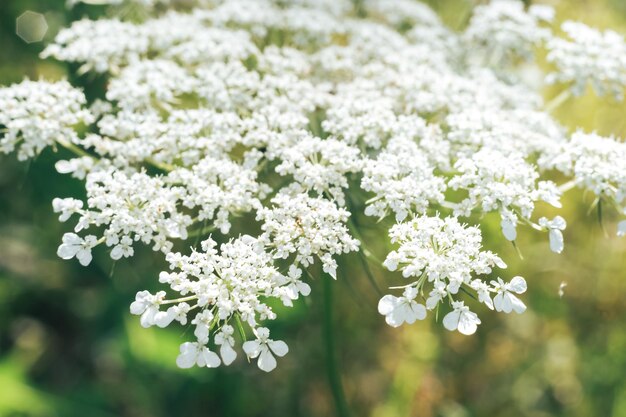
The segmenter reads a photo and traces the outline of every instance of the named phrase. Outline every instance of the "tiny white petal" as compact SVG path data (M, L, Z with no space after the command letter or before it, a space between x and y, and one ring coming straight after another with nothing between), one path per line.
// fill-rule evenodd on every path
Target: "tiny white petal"
M391 313L395 308L397 304L397 299L395 296L389 295L384 295L380 300L378 304L378 312L382 315L387 315Z
M459 323L460 317L460 312L456 310L454 310L450 312L443 318L443 324L444 326L447 330L452 331L456 330Z
M276 368L277 363L275 358L265 345L261 350L257 364L260 369L266 372L269 372Z
M552 251L559 254L563 251L564 247L564 242L563 235L561 230L555 229L550 229L549 234L550 247Z
M289 351L288 346L284 341L270 341L269 340L268 345L272 352L278 356L281 357L285 356L288 352Z
M199 366L205 366L211 368L217 367L222 363L219 357L216 353L211 351L207 347L203 347L198 358L197 362Z
M229 365L236 359L237 355L236 351L227 343L225 343L221 345L220 350L220 354L222 358L223 363L227 366Z
M246 341L242 346L242 347L244 351L248 356L252 358L256 358L259 355L260 351L260 344L258 341L254 340L252 341Z
M515 292L519 294L520 294L524 293L527 289L527 284L524 278L520 276L517 276L512 278L509 284L510 289Z
M475 333L477 329L477 326L481 321L476 317L474 313L469 312L465 312L461 314L458 325L458 331L465 335L471 335Z

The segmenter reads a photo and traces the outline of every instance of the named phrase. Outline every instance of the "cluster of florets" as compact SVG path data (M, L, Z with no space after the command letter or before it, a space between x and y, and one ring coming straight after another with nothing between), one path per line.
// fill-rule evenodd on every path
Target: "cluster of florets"
M609 30L602 32L587 26L579 22L567 21L562 24L561 28L569 39L554 37L550 39L547 45L549 51L547 60L555 65L556 71L548 75L548 82L570 84L572 92L577 95L581 95L589 83L599 95L611 94L620 100L623 96L623 91L626 86L626 43L623 36L613 31Z
M54 146L59 140L69 144L78 142L78 135L75 129L93 122L93 117L89 111L85 109L86 99L83 92L73 87L65 81L55 83L30 81L26 81L8 88L0 89L0 153L10 153L17 149L17 157L21 160L36 157L45 147Z
M292 265L284 276L273 263L273 258L265 249L263 242L246 234L232 241L222 244L218 253L216 241L209 239L202 242L202 252L194 252L188 256L171 252L166 257L173 272L162 272L159 277L160 282L169 286L172 293L182 296L168 300L164 291L152 294L147 291L139 292L131 306L131 313L141 315L141 323L145 328L154 325L165 327L175 321L184 325L189 322L194 328L195 341L183 343L177 363L180 367L187 368L194 365L213 367L231 364L237 356L233 335L235 326L245 335L244 324L256 336L256 340L243 342L243 350L252 358L259 356L258 367L265 371L272 371L276 366L276 361L272 354L283 356L288 352L285 342L268 340L269 331L258 323L275 319L276 315L265 300L272 298L280 299L287 307L302 294L306 296L310 291L308 285L299 280L303 271ZM220 356L210 350L209 343L219 347Z
M324 271L336 279L337 264L333 256L358 250L359 241L351 237L346 225L350 212L323 198L313 198L304 193L292 191L281 193L271 200L272 206L268 208L261 208L258 213L257 218L263 222L262 227L263 233L261 237L272 249L276 258L288 258L291 254L295 254L295 265L301 264L306 267L314 263L314 257L318 258L322 263Z
M531 65L534 49L546 46L555 70L547 81L564 83L578 94L588 84L619 97L626 83L626 48L622 37L612 32L602 34L575 22L562 25L569 39L560 39L549 28L554 12L547 6L526 7L519 0L495 0L476 7L461 33L447 28L430 8L416 1L285 0L107 0L106 4L142 6L142 12L129 19L80 20L60 32L42 56L80 65L79 72L98 73L107 79L106 90L89 104L81 91L66 82L30 81L0 89L0 153L17 152L19 159L34 158L47 147L64 148L77 156L57 162L57 170L85 182L85 198L56 198L52 206L61 221L76 219L74 230L64 235L57 255L88 265L103 245L113 260L131 257L140 243L163 253L172 268L159 276L168 291L140 292L130 308L144 326L192 325L195 338L182 344L177 362L180 367L230 365L237 356L237 345L265 371L271 371L288 349L284 342L271 340L266 323L277 318L269 300L275 298L289 307L312 291L306 280L319 263L324 274L340 279L339 256L362 250L365 262L376 259L359 233L359 210L384 237L388 232L396 249L388 254L383 266L411 281L380 300L379 311L393 327L425 318L428 311L442 312L444 327L471 335L481 321L469 307L521 313L527 308L518 297L527 287L521 276L506 281L493 275L493 268L506 266L498 256L482 249L482 236L476 224L489 212L500 217L504 239L515 242L522 225L547 234L552 252L564 251L565 218L536 215L542 201L559 208L561 193L576 186L594 192L599 209L604 202L626 215L626 145L618 140L580 132L571 134L551 117L539 94L524 83L520 64ZM190 254L172 252L179 241L193 245ZM618 235L626 235L626 220L618 224ZM549 179L565 177L572 181L559 185ZM229 236L232 230L243 231L243 236ZM479 303L462 298L469 292Z
M392 227L389 232L392 243L399 243L399 248L389 254L383 264L390 271L401 270L403 278L414 280L409 284L399 287L405 289L402 296L385 295L380 301L378 307L380 313L386 316L387 323L394 327L424 319L428 310L438 310L441 303L451 303L453 310L444 317L443 324L449 330L458 330L464 334L471 334L475 332L480 321L475 313L471 312L463 301L455 300L461 290L476 292L477 300L492 309L508 313L515 311L520 314L526 307L513 293L523 293L526 289L524 278L516 277L507 285L499 278L488 284L476 276L490 274L494 266L506 269L506 264L496 255L488 251L481 251L482 238L478 227L469 227L460 223L454 216L446 218L422 216L405 223L401 223ZM424 305L415 300L419 296L426 300ZM495 294L494 300L490 294Z

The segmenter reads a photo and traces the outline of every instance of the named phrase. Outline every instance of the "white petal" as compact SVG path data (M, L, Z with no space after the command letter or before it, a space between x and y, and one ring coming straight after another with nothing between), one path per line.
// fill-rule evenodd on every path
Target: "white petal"
M310 286L306 283L302 282L298 282L298 289L300 293L304 296L308 296L311 292L311 290Z
M550 229L549 234L550 247L553 252L560 254L564 248L564 244L563 235L561 231L557 229Z
M381 298L378 304L378 312L382 315L387 315L391 313L395 309L397 305L397 297L390 295L386 295Z
M443 318L443 324L446 329L450 331L452 331L456 330L459 323L460 316L460 312L456 310L454 310L449 313Z
M156 315L155 313L154 321L157 326L161 328L164 328L168 326L173 321L175 316L175 312L171 308L166 311L167 312L159 311Z
M157 307L153 306L149 306L142 315L140 319L140 323L142 327L147 328L155 324L155 316L159 311Z
M207 347L203 347L201 351L197 361L199 366L205 366L211 368L217 367L222 363L219 357L216 353L211 351Z
M329 264L325 264L324 266L323 264L323 271L329 274L332 278L336 280L337 279L337 275L336 271L337 269L336 265Z
M194 331L194 334L198 340L206 340L208 339L209 331L209 327L204 323L198 323Z
M256 340L252 340L254 341L246 341L242 346L242 347L244 351L248 356L252 358L256 358L259 355L260 351L260 343Z
M62 238L62 242L66 244L75 245L80 245L82 242L82 238L76 234L74 233L65 233Z
M180 353L176 360L177 366L181 368L189 368L193 367L196 363L197 355L198 354L196 345L190 342L186 342L181 345L180 349Z
M416 320L415 314L408 303L404 302L398 306L390 316L394 317L394 319L397 323L397 327L405 322L412 325Z
M146 304L142 301L140 301L136 300L131 303L130 308L130 313L136 315L144 314L143 313L147 307Z
M70 161L66 160L60 160L55 163L55 167L58 173L65 174L70 173L74 171L74 166Z
M512 278L509 284L509 288L513 291L519 294L520 294L524 293L527 289L527 284L524 278L520 276L515 276L517 277Z
M265 372L269 372L276 368L277 363L274 357L265 345L261 350L258 361L258 367Z
M427 313L426 309L424 305L415 302L411 303L411 308L416 319L418 320L422 320L426 318Z
M222 358L223 363L227 366L231 364L236 358L237 354L235 350L227 343L223 343L220 348L220 354Z
M482 298L481 300L489 309L494 310L494 306L493 302L491 298L488 294L485 294Z
M502 301L501 308L504 313L511 313L512 309L512 299L511 301L512 294L507 291L502 294Z
M566 228L566 222L564 218L560 216L556 216L551 222L551 226L556 229L563 230Z
M123 255L124 252L122 246L118 245L112 249L112 250L110 254L111 258L115 260L119 260Z
M523 313L526 309L525 305L519 298L514 295L509 293L511 304L513 311L514 311L519 314Z
M80 249L80 246L75 245L71 244L62 244L58 247L57 254L58 256L63 259L67 260L73 258Z
M517 234L516 229L516 225L510 221L508 220L504 220L504 218L501 222L501 226L503 234L507 240L512 241L516 240Z
M91 250L87 249L81 249L76 253L76 257L79 262L82 266L88 266L92 259L92 255Z
M281 357L285 356L288 352L289 351L288 346L284 341L269 341L268 344L273 353L280 357Z
M503 293L501 292L499 292L494 298L493 300L496 311L500 312L502 311L503 301Z
M442 299L438 296L431 296L427 299L426 303L426 307L430 310L434 309L440 301Z
M404 316L402 312L401 312L399 308L398 308L396 309L395 309L389 314L385 316L385 320L387 324L393 327L399 327L404 321Z
M465 335L470 335L475 333L477 329L477 324L481 322L479 321L475 315L471 313L466 312L461 314L458 325L458 331Z

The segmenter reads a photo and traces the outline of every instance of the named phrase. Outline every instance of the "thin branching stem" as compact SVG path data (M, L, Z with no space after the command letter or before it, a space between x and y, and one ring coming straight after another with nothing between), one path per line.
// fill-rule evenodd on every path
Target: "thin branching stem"
M337 363L335 344L333 316L333 296L332 291L333 282L326 277L323 280L324 302L324 324L323 328L326 357L326 364L328 380L335 404L336 413L338 417L350 417L349 408L345 396Z

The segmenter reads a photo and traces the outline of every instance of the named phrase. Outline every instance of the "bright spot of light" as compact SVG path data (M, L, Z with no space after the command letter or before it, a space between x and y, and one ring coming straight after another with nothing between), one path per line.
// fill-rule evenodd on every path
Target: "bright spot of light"
M42 14L30 11L26 11L16 19L16 34L27 43L32 43L42 41L48 29L48 25L45 18Z

